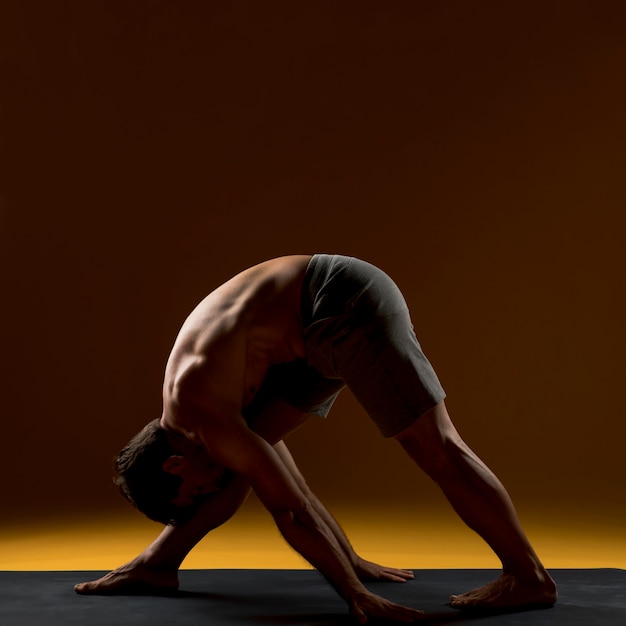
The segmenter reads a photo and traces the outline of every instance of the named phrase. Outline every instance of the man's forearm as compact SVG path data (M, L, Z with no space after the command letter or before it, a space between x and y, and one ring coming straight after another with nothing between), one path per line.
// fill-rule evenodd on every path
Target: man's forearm
M359 593L367 591L360 581L356 573L351 559L337 537L334 531L317 511L313 504L297 512L286 511L273 515L277 525L287 542L320 572L346 601L350 602Z
M333 517L323 504L310 489L301 473L298 469L290 453L283 441L274 445L274 450L278 453L285 465L289 470L294 479L316 512L323 520L334 535L342 550L354 567L358 563L359 558L354 551L340 525Z
M318 514L327 525L335 537L339 545L354 568L357 566L359 558L340 525L320 500L314 494L310 492L310 499L311 503Z

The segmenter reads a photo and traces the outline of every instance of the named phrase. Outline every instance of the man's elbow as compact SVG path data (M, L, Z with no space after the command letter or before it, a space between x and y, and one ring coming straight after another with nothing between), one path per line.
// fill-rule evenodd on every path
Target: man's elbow
M280 508L270 511L277 526L283 535L287 536L289 533L299 529L308 529L315 526L315 518L313 505L307 501L303 501L297 505L286 508Z

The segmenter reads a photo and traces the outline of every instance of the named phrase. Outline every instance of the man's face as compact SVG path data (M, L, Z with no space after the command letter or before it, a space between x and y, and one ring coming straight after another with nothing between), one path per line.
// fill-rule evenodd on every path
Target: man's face
M226 471L224 467L214 464L204 449L195 448L179 455L173 455L164 462L163 469L167 472L179 476L182 480L177 497L172 500L173 504L180 507L186 507L195 503L204 496L219 491Z

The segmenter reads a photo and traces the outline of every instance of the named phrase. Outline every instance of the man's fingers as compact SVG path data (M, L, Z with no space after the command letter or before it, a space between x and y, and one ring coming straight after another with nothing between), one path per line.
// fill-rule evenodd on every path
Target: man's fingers
M381 580L393 582L402 582L402 583L407 581L407 578L394 573L388 572L383 572L380 577Z
M410 622L422 620L424 619L425 615L423 611L400 605L395 605L396 611L396 616L403 621Z
M385 612L375 614L373 613L370 615L388 620L392 620L404 623L411 623L423 620L425 616L424 612L419 610L399 605L393 605L393 610L385 610Z
M405 582L414 578L414 572L407 570L401 570L388 568L383 571L382 575L382 579L394 582Z
M366 623L369 617L404 623L413 623L424 619L425 615L423 611L397 604L383 598L374 594L369 594L365 597L362 597L352 605L351 611L357 620L362 624Z
M398 582L402 583L407 582L407 578L396 575L388 575L387 579L393 582Z
M367 616L365 612L358 607L359 606L354 605L352 608L351 612L359 624L366 624L367 622Z

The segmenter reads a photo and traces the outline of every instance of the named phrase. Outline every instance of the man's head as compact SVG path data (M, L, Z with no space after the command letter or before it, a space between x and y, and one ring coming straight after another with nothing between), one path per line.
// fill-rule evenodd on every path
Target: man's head
M160 419L151 422L132 438L119 454L115 462L114 481L129 502L151 519L166 524L182 523L194 513L208 494L218 491L223 485L226 473L224 469L212 463L206 452L183 438L176 437L160 426Z

